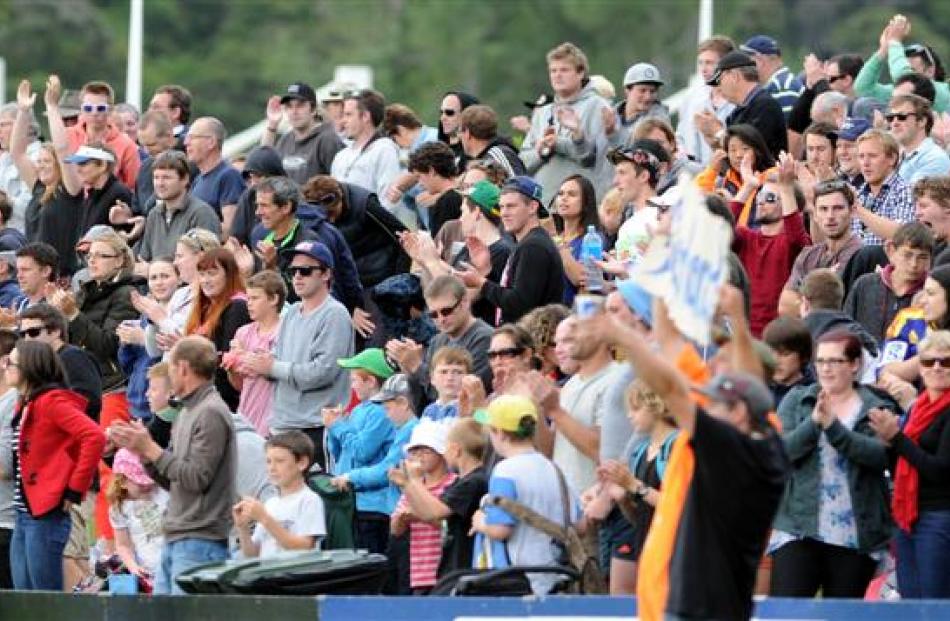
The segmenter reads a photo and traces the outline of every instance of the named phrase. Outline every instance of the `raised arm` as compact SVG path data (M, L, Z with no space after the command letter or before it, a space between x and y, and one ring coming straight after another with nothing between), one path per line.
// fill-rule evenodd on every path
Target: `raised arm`
M29 141L29 132L34 104L36 97L35 93L31 93L31 83L27 80L21 80L17 92L17 113L12 131L10 146L11 156L23 182L32 190L37 178L35 165L29 157L26 152Z
M667 357L653 351L645 341L629 327L602 313L589 319L578 320L575 337L580 341L586 341L592 343L602 343L619 347L626 351L628 360L642 380L665 401L679 428L691 434L695 426L696 408L690 397L688 384L684 376L672 365ZM654 300L654 316L666 311Z
M65 158L69 155L69 143L66 133L66 129L59 108L59 101L62 89L58 76L50 75L47 81L44 96L50 132L50 137L55 149L61 173L63 185L69 195L74 196L80 192L82 185L76 172L75 165L65 162Z

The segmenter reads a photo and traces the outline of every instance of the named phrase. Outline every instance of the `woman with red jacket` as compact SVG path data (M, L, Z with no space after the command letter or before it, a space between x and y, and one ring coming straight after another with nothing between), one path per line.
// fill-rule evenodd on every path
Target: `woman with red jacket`
M62 591L63 580L62 555L71 529L70 506L79 503L90 487L105 444L105 437L96 423L85 414L85 398L67 388L64 370L56 354L48 344L34 340L21 340L2 364L9 385L16 387L21 397L13 420L14 472L16 517L10 552L10 559L14 589Z

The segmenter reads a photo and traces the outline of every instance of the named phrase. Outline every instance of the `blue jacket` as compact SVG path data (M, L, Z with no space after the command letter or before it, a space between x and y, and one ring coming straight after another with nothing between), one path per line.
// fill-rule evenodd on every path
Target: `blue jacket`
M351 482L358 496L362 492L373 490L378 490L379 494L377 503L374 509L362 509L378 511L390 515L394 510L401 494L400 488L390 483L387 474L389 469L396 466L405 458L404 447L409 442L412 431L418 422L417 418L412 418L400 428L395 429L390 443L382 460L373 465L355 469L348 473Z
M296 216L302 225L314 233L319 241L325 244L333 254L335 263L332 286L332 294L352 313L353 308L363 306L363 288L354 258L349 246L339 229L330 222L320 208L306 203L302 203L297 206ZM251 247L255 248L259 242L265 238L270 231L261 224L256 224L250 235Z
M0 283L0 305L4 308L8 309L15 305L19 307L22 302L26 300L26 296L21 291L15 278L12 278L8 280Z
M162 358L153 358L149 356L144 346L127 344L121 344L118 350L118 360L122 370L128 378L126 394L129 403L131 416L138 419L150 420L152 416L148 403L146 394L148 386L147 370ZM141 322L143 329L148 320L143 318Z
M384 459L393 440L395 429L385 413L385 409L382 405L366 400L356 406L348 416L339 420L329 428L327 437L328 446L335 463L335 475L344 474L373 466ZM383 511L382 507L386 506L386 488L356 491L356 505L358 511Z

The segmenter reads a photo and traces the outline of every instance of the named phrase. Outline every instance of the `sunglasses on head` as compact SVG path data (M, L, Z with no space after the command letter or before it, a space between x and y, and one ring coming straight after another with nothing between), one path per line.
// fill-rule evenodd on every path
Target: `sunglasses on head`
M323 271L324 268L321 266L291 266L287 268L287 271L292 277L298 274L304 277L308 277L312 275L315 271L318 272Z
M35 338L39 337L46 328L42 326L20 329L18 332L20 338Z
M928 357L920 356L919 361L920 365L925 368L932 368L936 366L945 369L950 369L950 356L942 357Z
M511 347L497 350L489 350L486 352L488 359L507 358L512 358L521 354L525 351L525 347Z
M109 108L110 108L108 104L82 104L81 107L82 112L87 113L103 113L108 112Z
M760 192L756 198L756 202L760 203L776 203L779 201L779 197L777 193L773 192Z
M932 67L937 66L933 55L931 51L927 46L920 44L913 44L905 47L905 55L912 55L923 56L928 65Z
M435 319L439 317L446 318L448 317L458 308L462 301L461 298L453 304L453 305L439 309L432 309L428 314L431 319Z
M884 115L885 120L888 122L892 122L896 119L902 122L906 121L908 118L913 116L916 117L916 113L912 112L900 113L889 112Z

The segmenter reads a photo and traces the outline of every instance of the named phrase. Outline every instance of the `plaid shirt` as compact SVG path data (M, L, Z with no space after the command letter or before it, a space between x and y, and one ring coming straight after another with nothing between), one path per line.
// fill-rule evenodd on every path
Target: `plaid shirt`
M895 170L885 180L878 194L873 196L869 183L865 182L858 191L858 199L864 207L879 216L901 223L905 223L915 220L915 211L910 189L904 181ZM870 231L858 218L853 218L852 229L861 236L865 245L882 245L884 240Z

